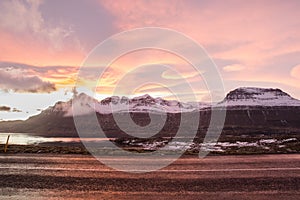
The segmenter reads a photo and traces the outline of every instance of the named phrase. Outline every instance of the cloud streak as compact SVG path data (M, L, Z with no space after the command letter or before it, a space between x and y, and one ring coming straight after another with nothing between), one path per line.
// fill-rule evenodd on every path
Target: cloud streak
M238 64L233 64L231 65L227 65L223 67L223 70L227 72L231 72L240 71L246 68L245 67L245 66Z

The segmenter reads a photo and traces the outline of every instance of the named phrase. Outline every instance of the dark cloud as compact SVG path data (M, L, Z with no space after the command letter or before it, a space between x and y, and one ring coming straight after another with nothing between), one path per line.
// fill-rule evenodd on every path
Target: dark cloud
M56 90L55 84L44 80L40 77L46 77L50 70L54 71L60 70L56 67L52 67L51 69L48 67L44 68L22 64L5 62L0 62L0 89L7 91L21 92L40 93L49 93Z
M10 112L11 111L11 107L5 106L0 106L0 111L5 112Z
M86 80L96 81L99 77L97 76L99 69L103 70L104 66L94 67L85 67L81 69L79 66L36 66L19 63L9 62L0 62L0 90L8 91L40 93L45 92L49 93L56 90L56 86L58 87L63 86L67 86L64 84L72 84L77 81ZM111 70L111 71L104 73L102 77L106 83L113 84L115 80L113 74L117 72ZM80 77L77 76L80 69ZM47 80L51 80L51 82L43 80Z
M0 106L0 112L21 112L23 111L16 108L12 108L8 106Z
M12 112L21 112L23 111L16 108L14 108L13 107Z
M0 88L5 91L12 91L10 90L17 92L28 92L35 93L42 92L40 93L46 92L48 93L56 90L55 85L52 83L43 81L42 79L37 76L33 76L27 75L19 71L11 69L10 70L4 69L0 69Z

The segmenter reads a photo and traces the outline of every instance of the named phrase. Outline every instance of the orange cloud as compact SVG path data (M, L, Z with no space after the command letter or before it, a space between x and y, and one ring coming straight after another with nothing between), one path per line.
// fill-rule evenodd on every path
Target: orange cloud
M0 36L1 40L0 51L0 61L7 61L23 63L34 65L48 66L51 65L80 65L81 62L85 55L80 43L70 27L63 25L53 25L44 19L39 6L44 2L40 1L0 1Z
M203 81L201 75L194 67L181 58L169 52L158 50L147 49L131 52L120 57L110 65L99 79L96 89L97 92L105 93L108 95L113 95L114 88L120 87L124 90L131 88L133 93L144 91L154 96L157 96L158 92L161 91L161 96L165 96L166 89L158 88L158 85L178 90L187 82L190 82L192 88L194 86L195 91L200 90L203 85L198 83ZM136 89L142 86L138 85L138 81L142 81L143 79L148 86L143 85L143 89ZM124 78L126 81L121 83L124 85L120 86L120 81L123 81ZM162 71L157 71L163 68L167 68ZM91 82L86 82L83 84L87 85ZM183 94L185 91L182 91Z
M289 67L298 63L300 54L300 28L299 23L300 13L297 11L300 5L298 1L290 1L287 3L276 1L271 4L265 1L254 1L250 2L242 1L228 1L224 2L214 1L172 1L172 4L168 1L135 1L125 0L121 2L117 2L105 0L99 3L103 6L116 17L114 24L121 30L151 26L175 29L189 36L205 47L211 56L224 71L235 71L236 73L223 74L224 79L228 82L233 81L240 81L259 82L263 83L268 82L274 85L279 81L290 88L296 96L300 97L299 87L299 82L290 77ZM290 54L299 55L290 59L286 59L283 63L283 58L288 58ZM230 88L236 82L230 82ZM239 66L235 64L239 62Z
M299 63L300 49L299 20L300 16L299 7L299 1L292 0L287 3L276 1L269 3L265 1L228 1L224 2L216 1L185 1L181 0L167 1L128 0L120 1L99 0L99 10L106 9L107 15L103 18L110 28L116 32L136 28L151 26L174 29L185 34L204 46L210 56L215 60L222 72L235 72L221 74L230 87L239 87L236 82L243 81L275 84L280 81L300 97L298 73L298 66L291 68ZM42 2L36 1L17 1L0 1L0 61L7 61L27 64L43 68L47 71L42 71L35 68L27 71L30 76L37 76L44 82L50 82L59 88L68 87L75 84L78 67L67 67L49 68L46 66L79 66L87 54L82 46L90 40L90 35L86 35L86 39L81 36L82 42L78 38L79 34L71 25L62 23L50 23L42 12L41 7ZM154 65L169 65L192 84L196 92L200 92L204 87L203 81L183 59L168 52L149 50L144 50L124 55L117 59L104 73L96 87L97 91L109 94L124 75L134 70L137 66ZM86 73L79 84L90 86L93 80L100 78L91 73ZM164 71L160 77L178 80L178 76L170 71ZM154 42L158 43L163 42L178 45L178 41L174 41L170 38L157 38ZM183 82L179 81L175 84L168 82L171 87L179 87ZM94 22L82 20L86 24ZM158 89L153 86L153 93ZM187 49L187 53L194 54Z
M238 64L235 64L231 65L227 65L223 67L223 70L229 72L240 71L244 69L245 67L245 66Z
M0 62L0 74L1 78L0 85L1 89L6 90L12 90L18 92L51 92L56 90L56 89L68 87L73 87L76 81L78 71L78 67L58 66L48 66L40 67L29 65L17 63L5 62Z
M79 51L72 51L73 47L69 46L65 46L64 49L57 51L52 49L48 45L38 41L33 38L23 38L15 37L11 35L0 30L1 45L0 46L0 61L10 61L29 64L34 65L45 66L54 65L68 65L79 66L84 58L85 54Z

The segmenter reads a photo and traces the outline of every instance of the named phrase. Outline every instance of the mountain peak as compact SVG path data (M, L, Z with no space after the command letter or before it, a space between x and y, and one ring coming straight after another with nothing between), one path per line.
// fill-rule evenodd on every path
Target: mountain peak
M91 96L88 95L84 93L80 93L79 95L74 95L72 99L69 101L73 101L73 102L77 100L82 101L94 102L98 102L98 100L97 100Z
M249 106L253 106L257 105L262 106L292 106L296 105L298 106L300 105L300 101L293 98L288 94L279 89L267 88L244 87L243 87L241 87L229 92L221 103L225 103L229 106L240 106L238 105L245 106L243 105Z
M76 106L77 110L76 108L77 115L84 115L94 111L94 104L95 106L98 102L97 100L90 96L84 93L80 93L73 96L69 101L65 102L60 101L55 104L55 105L50 107L43 112L46 113L50 113L54 112L55 113L62 114L65 116L72 116L73 114L73 107Z
M264 88L246 87L241 87L229 92L225 98L227 100L250 99L248 98L276 98L284 96L289 97L291 96L279 89L268 88Z
M79 94L75 95L74 96L73 98L82 98L91 97L85 93L81 92L83 93L81 93L78 95Z
M147 94L144 95L132 98L131 99L127 97L123 96L124 97L114 96L108 97L102 100L101 99L101 104L109 104L111 103L116 104L120 103L122 104L126 104L134 102L154 102L155 100L154 98Z
M184 103L174 100L166 100L160 97L154 98L147 94L132 98L115 96L107 97L100 102L84 93L76 95L70 100L66 102L57 102L54 106L47 109L46 113L50 112L61 113L65 116L80 115L85 115L94 112L105 114L115 112L156 112L154 113L166 112L170 113L189 112L194 111L205 107L209 107L209 105L203 105L198 102L196 103ZM267 88L242 87L231 91L228 93L222 102L215 104L215 106L228 106L237 109L241 107L258 106L270 107L271 106L300 106L300 101L293 98L288 94L279 89ZM74 113L74 107L76 107L76 113Z
M143 94L145 95L139 96L132 98L132 100L136 100L147 99L155 99L148 94Z

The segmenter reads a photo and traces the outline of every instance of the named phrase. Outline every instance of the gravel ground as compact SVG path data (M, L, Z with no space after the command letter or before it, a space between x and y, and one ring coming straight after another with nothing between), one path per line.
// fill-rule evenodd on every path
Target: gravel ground
M209 156L203 159L192 156L185 156L169 166L158 171L138 174L116 171L107 167L89 155L64 155L42 154L0 154L0 199L264 199L299 199L300 193L300 154L286 155L219 156ZM118 162L122 163L123 159L119 158Z

